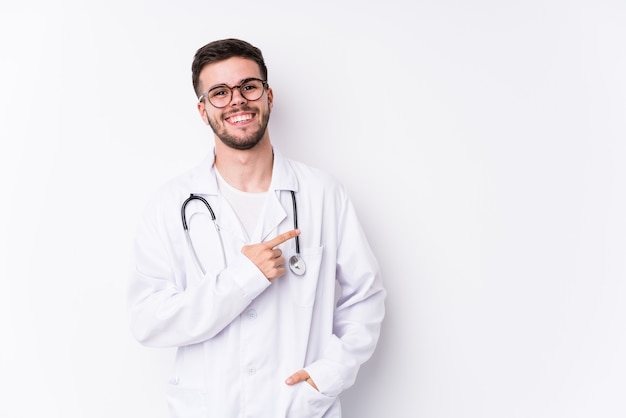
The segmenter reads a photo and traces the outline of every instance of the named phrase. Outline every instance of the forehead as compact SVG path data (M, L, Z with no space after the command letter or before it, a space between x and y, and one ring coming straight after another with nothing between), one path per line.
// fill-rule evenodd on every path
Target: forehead
M226 84L232 86L247 78L261 78L259 65L254 61L249 59L238 57L233 57L225 60L209 64L204 66L199 75L199 80L204 90L205 89L217 84Z

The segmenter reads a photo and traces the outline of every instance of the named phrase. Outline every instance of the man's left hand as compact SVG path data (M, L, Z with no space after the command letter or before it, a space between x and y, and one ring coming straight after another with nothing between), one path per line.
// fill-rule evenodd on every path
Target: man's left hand
M288 377L285 382L288 385L293 385L300 382L306 382L310 385L316 390L319 391L319 390L312 379L311 379L309 375L306 371L302 369Z

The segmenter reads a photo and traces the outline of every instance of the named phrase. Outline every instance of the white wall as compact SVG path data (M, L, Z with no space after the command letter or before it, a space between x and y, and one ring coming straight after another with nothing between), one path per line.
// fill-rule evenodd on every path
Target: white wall
M201 160L211 136L196 114L189 67L195 50L210 40L231 36L245 38L264 50L276 102L270 126L273 141L286 155L329 170L349 189L380 262L388 292L388 312L378 351L343 397L345 417L503 418L625 417L626 365L626 117L626 4L622 0L526 1L317 1L302 5L284 0L226 2L145 0L88 2L63 1L0 5L0 246L0 332L0 417L139 417L166 418L162 386L169 370L172 351L142 348L128 334L124 303L125 281L132 234L140 208L158 185Z

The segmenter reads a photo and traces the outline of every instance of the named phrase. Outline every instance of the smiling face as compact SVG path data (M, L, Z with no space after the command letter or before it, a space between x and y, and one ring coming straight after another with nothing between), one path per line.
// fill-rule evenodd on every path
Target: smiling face
M239 150L247 150L253 148L262 141L269 141L267 127L273 103L273 92L268 86L259 99L251 101L242 96L238 88L233 88L231 101L224 108L216 108L204 97L198 102L198 109L202 118L212 129L216 137L228 147ZM242 81L252 78L261 78L258 64L252 60L239 57L235 57L207 65L199 73L199 80L202 91L206 92L219 85L225 85L229 87L239 86Z

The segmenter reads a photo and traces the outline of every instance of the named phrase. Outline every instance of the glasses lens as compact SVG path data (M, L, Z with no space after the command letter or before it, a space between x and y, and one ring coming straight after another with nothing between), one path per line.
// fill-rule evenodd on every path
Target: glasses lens
M207 96L210 102L216 107L225 107L230 102L231 98L231 93L230 89L226 86L219 86L212 89L208 92Z
M240 87L240 91L244 98L251 101L258 100L262 96L263 92L263 83L259 80L250 80L243 83Z

